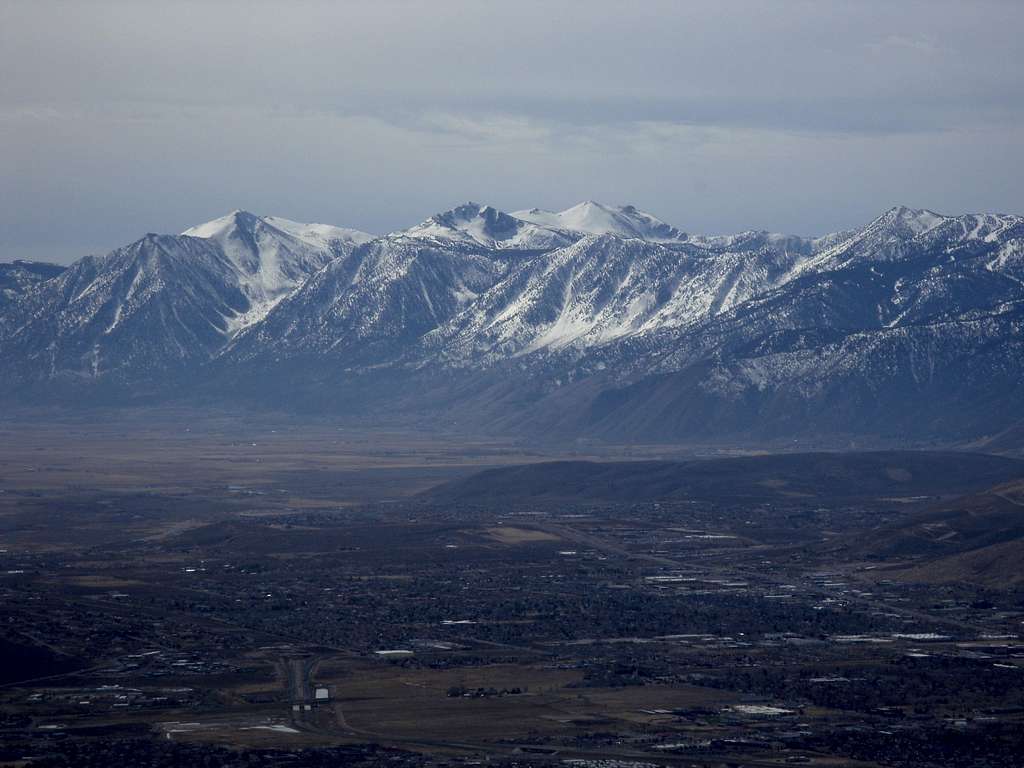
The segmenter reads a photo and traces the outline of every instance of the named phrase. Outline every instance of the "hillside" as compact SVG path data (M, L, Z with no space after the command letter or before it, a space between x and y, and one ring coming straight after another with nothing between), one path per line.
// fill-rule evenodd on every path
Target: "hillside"
M552 462L486 470L464 479L441 485L422 494L423 499L438 503L465 504L555 502L643 502L686 499L841 499L928 496L965 493L1024 476L1024 462L986 454L943 452L883 451L879 452L784 454L684 461L592 462Z

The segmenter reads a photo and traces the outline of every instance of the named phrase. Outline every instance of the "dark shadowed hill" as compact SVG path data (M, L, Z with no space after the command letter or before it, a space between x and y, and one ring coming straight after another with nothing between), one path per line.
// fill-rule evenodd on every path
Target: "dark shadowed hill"
M978 453L946 452L883 451L879 452L786 454L686 461L598 462L557 462L493 469L425 491L422 497L435 502L473 504L498 502L517 503L533 501L632 502L688 498L845 498L937 496L975 492L1024 475L1024 461Z
M899 564L896 571L884 570L885 575L911 581L934 582L966 582L999 588L1024 583L1024 569L1021 564L1024 553L1024 480L994 486L979 492L941 501L899 524L859 534L843 544L840 553L842 557Z

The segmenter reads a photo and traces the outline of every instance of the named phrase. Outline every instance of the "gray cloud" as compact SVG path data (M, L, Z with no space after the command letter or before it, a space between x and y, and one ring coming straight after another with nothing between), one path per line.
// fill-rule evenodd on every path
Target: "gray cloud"
M383 232L416 222L438 209L472 197L504 207L566 206L584 198L636 203L690 231L723 231L755 226L810 233L856 225L896 201L946 210L1024 210L1024 79L1024 48L1018 41L1024 6L1010 2L638 2L397 2L130 2L13 0L0 6L0 217L0 256L67 259L127 242L147 231L174 231L237 207Z

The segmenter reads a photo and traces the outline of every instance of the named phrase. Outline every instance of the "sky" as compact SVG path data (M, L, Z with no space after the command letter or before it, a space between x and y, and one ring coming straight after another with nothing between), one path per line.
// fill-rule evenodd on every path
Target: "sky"
M386 233L471 199L509 211L536 206L559 210L586 199L636 205L689 232L720 233L756 228L814 235L863 224L896 203L951 213L986 211L1024 213L1024 2L733 1L479 0L232 1L0 0L0 260L27 258L64 262L131 242L147 232L176 232L236 209Z

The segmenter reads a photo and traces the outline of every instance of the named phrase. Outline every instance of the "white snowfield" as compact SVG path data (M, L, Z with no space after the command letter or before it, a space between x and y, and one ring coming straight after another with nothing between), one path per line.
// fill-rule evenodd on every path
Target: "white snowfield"
M373 235L353 229L318 223L302 223L275 216L259 216L240 210L236 210L226 215L192 227L181 233L183 235L217 240L221 242L231 237L237 229L240 217L256 219L315 248L329 248L334 242L348 242L360 244L373 239Z
M512 217L550 228L592 235L613 235L624 238L637 238L654 242L675 242L685 240L687 235L661 220L630 205L619 207L606 205L592 201L585 201L560 212L552 212L535 208L512 213Z

